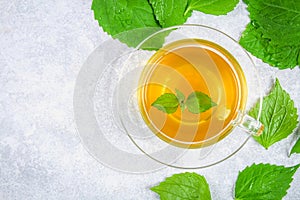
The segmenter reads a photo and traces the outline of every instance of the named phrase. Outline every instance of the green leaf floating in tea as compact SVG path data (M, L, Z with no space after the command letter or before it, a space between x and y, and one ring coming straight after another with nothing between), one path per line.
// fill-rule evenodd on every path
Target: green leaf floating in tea
M176 96L178 100L180 107L182 110L183 111L184 110L186 106L184 102L185 100L185 96L184 95L180 90L176 89L175 88L176 94Z
M157 108L157 109L169 114L176 112L177 109L179 104L178 100L175 94L169 93L165 93L156 99L156 101L151 104L153 106Z
M187 99L184 103L185 97L184 95L180 90L176 89L176 95L171 93L166 93L157 98L151 105L164 112L170 114L175 113L179 105L182 111L184 111L186 107L190 113L198 114L204 112L208 110L212 107L218 105L214 102L213 102L209 96L201 92L196 91L190 94Z
M205 178L199 174L186 172L184 173L179 174L175 174L172 176L167 178L162 182L158 185L151 188L151 190L155 192L160 195L160 199L169 200L175 200L173 199L182 200L211 200L211 196L209 186Z
M186 105L188 109L191 113L198 114L206 111L212 107L217 105L217 104L213 102L209 96L201 92L196 92L198 91L191 93L188 97L186 101Z

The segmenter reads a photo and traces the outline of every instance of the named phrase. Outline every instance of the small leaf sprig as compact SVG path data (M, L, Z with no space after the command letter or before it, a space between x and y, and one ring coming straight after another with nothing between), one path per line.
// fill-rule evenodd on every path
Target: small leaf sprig
M182 112L187 108L189 112L193 113L194 114L198 114L204 112L217 105L208 95L202 92L197 91L193 92L187 97L186 101L185 102L185 97L183 93L179 90L175 89L176 94L171 93L167 93L163 94L156 99L151 105L160 110L168 114L171 114L177 111L179 105L182 111Z

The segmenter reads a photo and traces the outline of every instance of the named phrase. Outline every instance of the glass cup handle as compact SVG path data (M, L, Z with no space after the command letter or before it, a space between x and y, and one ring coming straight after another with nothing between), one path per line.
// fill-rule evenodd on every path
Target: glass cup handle
M238 119L239 117L238 122L239 122L238 125L240 127L244 130L252 135L259 136L261 135L264 129L264 125L262 123L250 116L249 115L240 113Z

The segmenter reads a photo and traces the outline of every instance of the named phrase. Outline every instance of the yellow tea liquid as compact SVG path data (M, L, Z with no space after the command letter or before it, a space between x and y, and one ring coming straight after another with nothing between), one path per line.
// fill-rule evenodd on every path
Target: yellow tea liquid
M230 53L220 46L214 43L205 40L195 39L187 39L174 42L165 46L155 53L148 62L144 69L140 78L140 89L138 93L138 99L140 110L144 120L150 128L157 136L166 141L177 146L192 148L196 148L213 144L226 136L233 127L232 120L237 117L239 110L243 110L246 102L247 92L247 88L244 75L238 63ZM150 105L158 98L165 93L172 93L176 94L175 89L180 90L186 97L193 92L198 91L207 94L217 105L204 112L197 114L193 114L186 109L182 111L179 106L175 113L167 114Z

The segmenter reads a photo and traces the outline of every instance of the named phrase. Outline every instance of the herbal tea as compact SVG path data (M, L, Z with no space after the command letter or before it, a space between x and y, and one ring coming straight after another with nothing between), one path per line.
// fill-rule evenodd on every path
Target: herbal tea
M225 137L233 127L232 120L237 117L239 110L243 110L246 104L247 88L244 75L239 65L232 55L219 45L205 40L195 39L187 39L174 42L165 46L155 53L148 62L144 69L140 78L140 89L138 93L138 99L140 110L144 120L150 128L157 136L166 141L175 145L184 147L195 148L210 145Z

